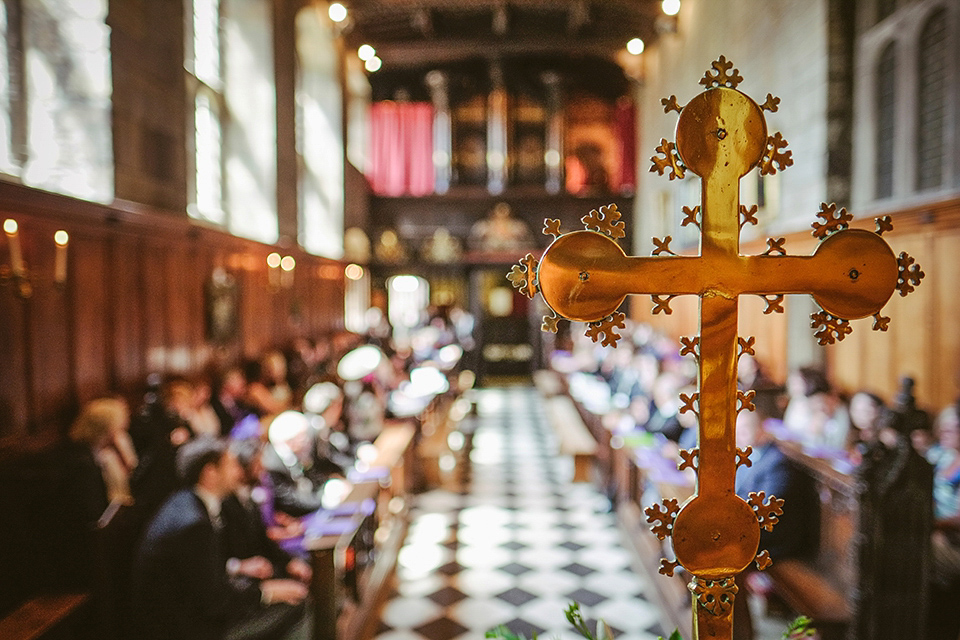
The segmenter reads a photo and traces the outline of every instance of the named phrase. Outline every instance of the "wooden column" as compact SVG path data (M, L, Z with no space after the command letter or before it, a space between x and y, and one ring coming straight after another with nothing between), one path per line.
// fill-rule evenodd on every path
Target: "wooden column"
M545 165L546 182L545 186L548 193L555 194L560 192L563 186L564 129L563 125L564 117L562 101L562 91L560 74L554 72L544 72L541 78L547 90L547 117L544 161Z
M447 74L438 70L432 70L426 76L426 81L430 91L434 110L433 123L433 161L435 173L435 193L444 194L449 190L451 179L452 138L451 120L449 98L449 88Z
M496 62L491 64L490 72L492 87L488 97L487 114L487 154L486 158L488 172L487 183L488 191L492 194L501 194L507 183L507 124L508 114L507 93L504 83L502 66Z

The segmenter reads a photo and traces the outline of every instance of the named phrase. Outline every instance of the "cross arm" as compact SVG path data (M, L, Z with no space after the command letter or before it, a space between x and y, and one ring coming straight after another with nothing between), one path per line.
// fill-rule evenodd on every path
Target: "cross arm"
M880 311L896 288L898 275L897 259L884 241L874 233L861 230L844 230L825 239L811 256L760 255L756 256L725 255L646 257L626 256L617 243L602 234L587 231L570 233L557 239L545 253L539 265L538 281L545 300L556 312L572 320L594 322L614 312L629 294L704 295L710 293L730 298L745 294L811 294L828 313L847 319L865 317Z

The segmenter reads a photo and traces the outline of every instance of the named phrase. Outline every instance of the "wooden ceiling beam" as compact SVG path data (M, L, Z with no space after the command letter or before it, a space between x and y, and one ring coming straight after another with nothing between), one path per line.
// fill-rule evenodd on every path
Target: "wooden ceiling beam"
M569 42L536 40L466 40L459 39L447 41L433 40L421 43L387 43L376 46L377 51L386 66L396 68L417 67L433 63L440 64L454 62L470 58L484 57L493 58L522 54L537 55L570 55L573 49ZM576 43L575 52L583 54L611 58L623 44L619 38L615 40L607 39L580 40Z

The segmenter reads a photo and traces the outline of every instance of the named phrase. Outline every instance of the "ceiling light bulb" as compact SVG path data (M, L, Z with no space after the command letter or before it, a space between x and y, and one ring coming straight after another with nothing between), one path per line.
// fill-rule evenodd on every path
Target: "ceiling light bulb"
M331 20L337 23L343 22L347 16L347 10L345 6L339 2L333 2L328 9L328 14Z
M627 42L626 48L629 53L633 55L639 55L644 51L645 45L643 40L639 38L634 38Z
M663 0L661 6L663 11L666 15L673 16L679 12L681 3L680 0Z
M375 72L379 70L382 66L382 61L378 56L373 56L365 62L365 67L367 71L371 72Z
M363 44L358 48L357 53L359 60L366 61L372 58L376 53L375 48L368 44Z

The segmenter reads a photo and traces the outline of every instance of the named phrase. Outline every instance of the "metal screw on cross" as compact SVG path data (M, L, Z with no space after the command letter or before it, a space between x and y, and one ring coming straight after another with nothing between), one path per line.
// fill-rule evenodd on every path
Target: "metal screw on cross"
M811 294L822 310L812 315L812 326L821 345L841 340L851 331L848 320L874 316L874 330L886 330L889 319L879 314L895 290L906 296L925 275L906 253L896 256L880 234L893 228L888 217L878 219L876 232L848 228L853 215L824 202L812 227L820 243L811 256L787 256L783 239L768 239L768 250L759 255L740 255L739 234L745 223L757 224L755 206L749 209L739 203L739 179L757 167L766 176L793 164L781 133L769 136L763 110L776 111L780 100L769 94L761 106L736 88L743 78L722 55L699 82L707 88L682 107L673 96L662 101L666 112L679 112L675 143L662 140L650 170L675 179L690 171L702 178L701 205L685 209L684 225L694 223L701 231L699 256L678 256L669 249L670 237L656 239L653 257L628 257L615 240L626 235L616 204L598 208L582 219L586 229L562 234L558 220L546 220L543 233L556 237L538 261L530 254L507 277L531 299L538 291L555 314L544 318L543 330L556 331L559 318L588 323L587 336L606 345L616 345L626 316L618 310L628 294L651 294L655 313L670 313L670 300L677 295L697 295L700 301L700 335L683 339L684 351L699 358L698 392L684 398L684 410L693 410L699 418L699 449L684 453L682 465L697 469L697 492L680 507L669 501L646 510L648 520L661 540L670 535L677 563L664 561L660 572L671 576L678 563L694 577L689 586L695 597L694 627L700 637L731 638L735 576L755 561L761 570L772 562L766 553L757 555L761 527L771 530L783 510L782 499L753 493L747 502L734 493L736 467L749 462L750 450L737 450L735 438L736 414L753 409L752 392L738 392L736 381L737 360L745 353L752 353L754 339L738 337L738 297L749 294L761 296L767 301L767 312L781 312L784 294Z

